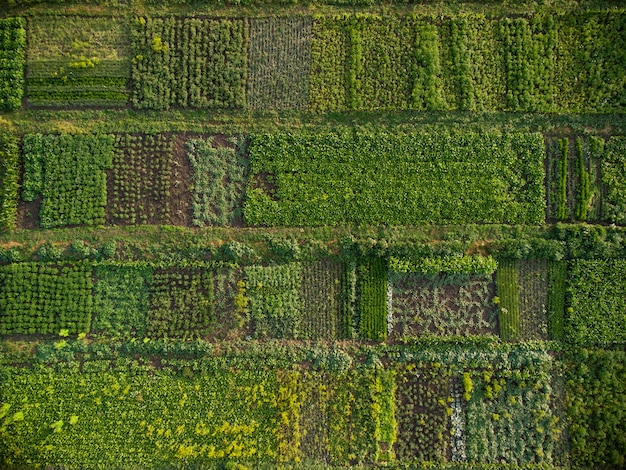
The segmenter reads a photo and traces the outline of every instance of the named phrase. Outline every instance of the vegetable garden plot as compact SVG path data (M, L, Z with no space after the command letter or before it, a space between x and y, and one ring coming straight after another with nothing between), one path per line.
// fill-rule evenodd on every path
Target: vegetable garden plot
M520 339L525 340L548 340L548 317L547 313L548 299L548 273L546 261L524 260L517 263L518 281L519 286L518 291L520 319Z
M450 372L447 368L440 365L427 367L418 367L414 364L409 364L401 367L396 377L397 388L396 401L398 436L395 446L396 458L402 462L444 462L448 460L450 432L449 402L450 390Z
M482 335L486 334L499 335L496 307L492 301L495 295L495 283L492 275L471 275L447 274L426 276L416 273L391 273L390 282L393 286L392 300L393 310L393 323L392 338L418 337L427 335L450 336Z
M601 158L601 179L606 191L602 201L602 211L603 219L620 224L626 224L626 137L621 136L617 136L609 139L606 144L604 154Z
M357 271L357 308L359 331L359 336L364 339L368 339L378 341L384 341L387 337L388 332L387 319L387 297L388 293L387 278L387 267L384 259L378 258L372 258L358 264Z
M242 108L246 105L245 86L246 79L248 34L247 22L239 20L181 18L146 18L140 17L131 24L131 32L133 55L132 73L133 93L133 106L139 109L168 109L172 107L211 108Z
M544 144L540 134L465 134L441 134L329 134L303 135L281 134L252 136L249 149L251 176L244 205L244 218L249 225L289 226L312 226L357 224L368 225L384 224L397 225L485 222L538 224L544 222ZM271 180L273 187L266 185Z
M116 137L115 152L112 166L108 174L107 223L121 225L148 224L171 224L170 192L172 183L173 147L173 136L163 134L149 135L121 134Z
M93 307L91 266L85 263L76 263L72 265L62 265L31 263L20 263L0 267L0 334L58 334L64 329L69 334L86 333L90 330Z
M51 135L31 134L25 136L23 142L23 153L24 169L22 201L34 201L40 194L42 198L39 224L43 229L71 225L103 225L105 221L105 209L107 201L106 170L111 168L114 154L114 137L110 135Z
M499 267L496 276L496 280L499 309L499 317L500 335L503 340L518 340L520 336L519 303L519 290L517 264L513 261L508 260L502 262Z
M27 89L28 104L35 106L53 106L68 107L91 106L119 107L127 104L129 95L127 85L130 75L130 49L128 28L125 21L117 18L34 16L29 22L29 39L27 63L28 72Z
M520 464L544 463L549 465L553 463L553 453L562 431L562 425L550 407L552 392L549 372L539 367L510 371L475 371L463 377L467 403L466 412L466 442L467 458L469 462Z
M204 336L212 331L215 327L214 283L212 270L205 268L173 268L154 270L150 287L150 308L146 322L146 335L151 338L172 337L195 338Z
M270 18L254 18L249 20L250 36L247 85L247 100L250 107L254 109L302 109L308 107L311 58L312 19L308 17L272 17Z
M342 317L344 306L344 292L342 282L344 267L343 263L330 260L318 260L320 261L302 263L302 279L300 295L302 304L301 337L308 339L326 339L333 340L345 338L347 334L343 331L342 322Z
M247 163L242 155L244 143L242 139L235 143L237 148L219 146L217 139L209 140L194 139L186 141L186 150L193 172L193 200L192 204L193 224L200 227L214 225L220 226L233 225L241 222L242 215L241 211Z
M613 260L575 260L571 261L567 284L567 302L568 306L566 316L565 340L580 344L597 345L603 345L615 343L626 343L626 285L624 281L626 274L626 260L615 259Z
M26 21L22 18L6 18L0 20L0 110L11 110L20 108L22 103L22 99L24 92L24 83L26 36Z
M289 422L286 426L281 416L291 420L298 397L288 380L290 373L271 370L212 370L189 377L178 376L171 369L159 370L144 366L128 372L129 363L111 372L109 362L85 362L83 372L70 368L63 371L21 369L12 370L11 379L2 381L0 400L3 404L2 413L17 418L0 430L0 463L4 466L61 466L70 462L77 466L95 468L115 468L123 455L124 465L146 468L195 464L214 467L225 460L236 461L276 462L282 459L285 448L291 449Z
M283 265L267 266L251 266L244 268L245 279L249 301L250 319L257 337L286 338L297 338L301 337L302 302L300 295L302 280L302 267L300 263L292 263Z
M19 188L18 184L19 180L20 163L19 152L19 141L18 136L8 132L0 131L0 231L12 230L15 229L17 222L17 205Z
M146 265L99 264L94 268L94 276L95 280L93 292L94 298L94 312L93 331L109 336L128 338L129 337L137 337L142 338L146 336L146 321L150 304L150 287L152 283L153 268Z

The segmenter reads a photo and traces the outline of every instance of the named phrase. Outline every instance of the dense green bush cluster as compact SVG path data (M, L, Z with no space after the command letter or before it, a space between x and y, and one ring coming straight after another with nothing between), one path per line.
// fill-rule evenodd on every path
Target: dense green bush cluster
M568 305L566 319L566 339L576 343L591 345L617 343L626 343L626 284L623 279L626 274L626 260L573 260L571 266L568 277Z
M566 381L567 399L567 417L569 421L570 449L570 458L582 468L622 468L626 463L626 412L623 405L626 400L626 355L624 351L590 350L579 350L569 355Z
M111 191L108 195L107 208L107 222L114 224L165 224L170 223L170 194L173 154L173 137L164 134L148 135L123 134L116 136L115 151L113 162L109 175Z
M247 22L242 20L201 19L193 18L149 18L139 17L131 24L131 38L133 54L132 65L132 102L135 107L141 109L168 109L172 107L211 108L240 108L246 105L245 82L246 84L248 32Z
M545 150L540 134L441 134L333 134L299 135L290 134L252 135L250 146L251 175L244 208L244 219L251 225L306 226L338 225L356 223L367 225L385 224L398 225L481 222L530 223L538 224L544 221L543 155Z
M29 105L73 107L90 106L121 107L127 104L129 95L127 85L130 75L130 44L128 28L125 21L119 18L62 16L41 16L37 15L29 21L28 68L28 79L27 96Z
M18 186L20 165L18 137L12 133L0 130L0 231L13 230L16 226L17 212Z
M214 147L210 140L193 139L186 142L187 154L193 170L193 200L192 204L193 218L193 224L200 227L211 225L225 226L241 220L241 209L247 162L242 157L242 150L229 147ZM237 143L242 146L243 142Z
M626 137L611 137L606 144L605 148L605 152L601 160L601 168L602 182L606 189L602 203L604 219L621 224L626 223Z
M24 75L26 59L26 21L22 18L6 18L0 20L0 110L13 110L21 107L24 90Z
M93 306L91 268L89 264L79 262L72 265L63 265L32 263L14 264L0 267L0 334L24 334L47 333L59 334L63 329L70 333L86 333L90 331Z
M59 227L69 225L103 225L105 221L105 211L107 200L106 170L112 167L115 137L111 135L52 135L30 134L24 137L23 144L24 176L22 199L31 202L41 195L42 199L40 218L40 226L44 228Z

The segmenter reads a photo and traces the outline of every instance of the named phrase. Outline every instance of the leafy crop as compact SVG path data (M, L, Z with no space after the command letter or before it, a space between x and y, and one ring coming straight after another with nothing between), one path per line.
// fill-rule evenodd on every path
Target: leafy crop
M94 17L50 16L36 15L29 24L28 71L28 104L38 106L62 106L66 107L89 106L99 106L116 107L125 106L129 96L127 85L130 74L130 49L128 29L124 20L114 18Z
M92 285L92 270L90 265L84 262L71 265L63 265L32 263L11 264L0 268L0 334L34 334L38 333L57 334L63 329L73 334L90 332L93 308Z
M626 275L626 260L615 260L572 260L568 278L568 309L565 332L567 340L582 344L593 344L626 343L626 285L623 280Z
M116 137L114 160L109 175L109 188L107 210L107 222L115 224L136 224L140 223L163 224L170 223L170 189L171 185L173 140L170 136L162 134L146 135L121 134Z
M475 256L458 256L454 257L434 258L421 258L412 260L402 259L391 257L389 261L389 269L399 273L409 272L416 273L420 273L425 275L446 273L457 274L482 274L486 275L493 274L497 268L497 261L491 257Z
M449 336L456 336L486 334L498 335L496 308L492 301L495 295L495 285L491 275L457 275L447 274L426 276L418 273L403 274L399 273L391 273L389 282L393 285L392 305L393 337L415 337L428 335Z
M0 20L0 109L5 110L11 110L20 108L24 91L24 76L26 57L26 21L22 18L4 18Z
M250 300L249 308L250 314L256 336L261 337L284 338L299 338L302 315L302 302L300 296L300 292L302 281L302 267L300 263L289 263L289 264L270 266L251 266L244 268L248 296Z
M602 182L606 189L603 200L603 218L610 221L622 224L626 223L626 137L611 137L606 144L604 154L601 160L601 168Z
M623 351L591 350L579 350L572 353L568 359L566 376L567 410L567 417L569 421L570 449L570 456L580 467L613 468L623 467L626 462L626 412L623 405L626 400L626 355Z
M243 108L246 102L245 89L248 36L247 22L240 20L205 19L189 18L149 18L139 17L131 24L131 40L133 53L132 66L132 102L137 109L168 109L172 107L213 108Z
M500 265L496 274L497 291L499 300L499 315L500 335L503 340L514 340L519 339L520 335L519 304L519 289L517 268L515 262L507 261L503 261Z
M194 225L202 227L208 225L230 225L241 219L241 211L244 183L244 175L246 168L246 162L242 159L239 151L229 147L215 147L209 140L187 140L187 154L194 172L193 179L193 201L192 205ZM243 146L243 141L238 143Z
M544 220L543 157L543 140L539 134L467 134L383 134L253 135L250 144L251 177L244 206L244 218L251 225L307 226L344 224L348 223L405 225L431 223L499 222L516 223L540 223Z
M214 329L216 320L215 315L213 274L210 269L169 267L164 269L155 269L153 273L150 287L150 309L147 314L146 325L146 335L151 338L172 337L194 338L203 336Z
M0 231L12 230L16 228L19 170L20 168L19 161L19 156L18 137L12 133L0 131Z
M91 225L103 225L105 221L105 209L107 200L106 171L112 166L114 151L114 137L110 135L52 135L30 134L23 138L24 179L22 197L23 201L32 201L41 194L42 200L40 216L40 227L47 228L84 224Z
M357 272L357 283L358 301L357 306L359 322L359 334L361 338L379 341L384 341L387 337L387 267L384 259L378 258L374 258L358 265Z
M557 340L564 340L565 315L565 303L567 276L567 261L551 261L548 266L548 328L550 339Z
M247 80L247 102L252 109L300 109L308 107L310 69L311 63L311 36L312 21L310 17L280 17L254 18L249 20L250 38Z

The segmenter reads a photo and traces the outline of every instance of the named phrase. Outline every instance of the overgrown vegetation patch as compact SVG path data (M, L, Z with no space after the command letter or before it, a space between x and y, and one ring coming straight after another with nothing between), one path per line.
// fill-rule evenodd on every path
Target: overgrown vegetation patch
M26 58L26 21L22 18L4 18L0 20L0 110L13 110L21 107L25 84L24 77Z

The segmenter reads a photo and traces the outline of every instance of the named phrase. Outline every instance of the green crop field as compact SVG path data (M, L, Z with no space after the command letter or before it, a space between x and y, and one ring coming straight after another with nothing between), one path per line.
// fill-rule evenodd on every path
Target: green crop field
M626 58L626 10L622 1L558 0L408 2L399 0L229 0L0 0L0 469L330 469L605 470L626 468Z

